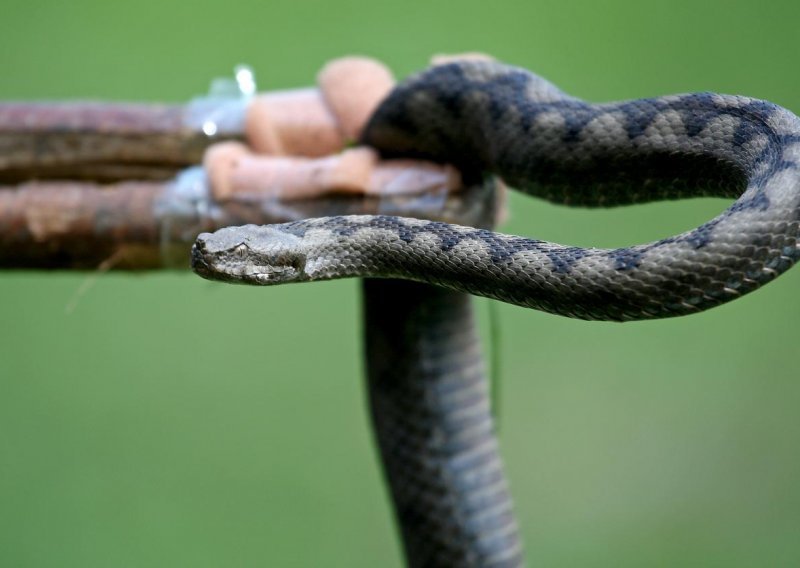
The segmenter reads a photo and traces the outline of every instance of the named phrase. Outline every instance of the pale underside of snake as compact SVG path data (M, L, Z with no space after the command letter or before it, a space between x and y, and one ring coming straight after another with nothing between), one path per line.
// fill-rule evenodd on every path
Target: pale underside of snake
M372 411L404 539L407 560L413 565L516 565L523 562L491 426L479 362L474 337L457 339L453 319L469 317L468 305L460 306L465 292L576 318L626 321L684 315L707 309L748 293L790 268L800 255L797 240L800 211L800 118L779 106L753 98L702 93L594 105L565 94L550 83L525 70L487 61L464 61L436 67L401 82L374 113L361 139L388 157L418 157L456 165L471 184L493 174L520 191L555 202L572 205L607 206L694 196L735 197L734 203L717 217L690 231L654 242L618 249L580 248L433 221L383 216L324 217L277 225L234 227L199 236L192 253L194 271L209 279L263 285L353 277L409 280L445 288L444 292L416 284L368 281L366 299L368 334L392 334L384 326L406 327L395 340L407 346L399 348L380 343L368 349ZM415 301L402 309L380 307L381 287L398 286ZM413 401L427 392L429 407ZM442 443L435 432L449 434Z

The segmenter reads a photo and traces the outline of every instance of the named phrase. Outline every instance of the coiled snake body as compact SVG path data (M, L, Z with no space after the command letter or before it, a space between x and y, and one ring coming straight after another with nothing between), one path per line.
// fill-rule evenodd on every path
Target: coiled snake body
M403 279L445 288L381 280L367 280L368 366L373 417L404 538L407 559L411 565L520 565L520 547L492 431L476 340L470 330L465 292L583 319L634 320L684 315L709 308L748 293L791 267L800 255L797 242L800 207L800 118L779 106L751 98L703 93L595 105L569 96L533 73L494 62L463 61L435 67L401 83L374 113L361 139L387 156L419 157L458 165L466 179L476 183L491 173L525 193L566 204L602 206L703 195L737 198L728 209L696 229L655 242L617 249L578 248L439 222L383 216L324 217L277 225L234 227L199 236L193 251L193 267L202 277L251 284L273 284L347 277ZM389 289L403 299L396 306L380 300Z

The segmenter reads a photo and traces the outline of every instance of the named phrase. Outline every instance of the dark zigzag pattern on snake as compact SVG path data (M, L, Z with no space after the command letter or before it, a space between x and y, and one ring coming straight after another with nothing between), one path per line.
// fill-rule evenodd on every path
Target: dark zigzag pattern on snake
M342 217L300 221L266 228L235 228L238 241L246 246L254 264L265 268L259 281L252 273L243 278L262 284L283 282L290 274L270 259L292 259L290 265L306 267L289 279L297 281L353 276L399 277L431 283L573 317L628 320L682 315L711 307L751 291L789 268L797 259L798 204L800 195L800 122L794 114L772 103L740 97L703 93L595 105L567 96L544 80L524 70L488 62L461 62L434 68L402 83L381 105L366 128L362 139L388 156L415 156L458 165L468 179L477 180L492 172L522 191L562 203L612 205L693 195L740 196L717 217L689 232L648 244L610 250L578 248L485 231L381 216ZM237 259L227 268L218 248L206 241L215 250L214 269L236 280ZM273 237L277 233L301 237L291 242ZM316 238L305 239L310 230Z
M709 308L753 290L791 267L798 258L797 238L800 203L800 120L788 111L770 103L747 98L704 93L594 105L569 96L528 71L489 62L460 62L434 68L402 82L375 112L362 138L387 156L419 157L456 164L472 184L493 173L526 193L561 203L600 206L702 195L738 198L725 212L694 230L652 243L610 250L578 248L437 222L382 216L330 217L264 227L246 226L200 235L193 251L193 267L206 278L253 284L275 284L354 276L366 276L415 280L574 317L621 320L676 316ZM491 423L478 348L464 295L410 283L370 280L366 288L368 382L373 419L402 533L407 562L413 566L519 566L522 562L521 549Z

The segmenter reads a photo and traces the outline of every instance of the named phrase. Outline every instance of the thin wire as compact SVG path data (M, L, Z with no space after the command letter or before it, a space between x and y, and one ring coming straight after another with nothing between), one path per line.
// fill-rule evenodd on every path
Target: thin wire
M71 315L75 310L80 300L96 283L101 275L105 274L115 266L124 256L123 249L119 249L110 256L99 264L97 268L84 279L75 291L65 307L65 315Z
M502 358L500 355L500 347L502 343L502 336L498 304L496 301L491 300L487 302L488 304L488 315L489 335L490 353L489 362L490 400L491 408L495 424L495 431L499 433L501 426L501 387L503 367L502 366Z

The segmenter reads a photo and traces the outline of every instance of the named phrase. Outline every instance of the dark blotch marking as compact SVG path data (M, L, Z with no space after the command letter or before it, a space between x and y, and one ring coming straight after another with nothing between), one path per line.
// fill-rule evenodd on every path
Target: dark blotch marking
M770 203L769 199L763 191L760 191L750 198L737 200L728 210L729 214L747 210L754 210L764 211L769 208Z
M701 248L709 243L711 239L711 234L713 230L719 223L723 219L730 215L726 212L720 216L698 227L689 233L682 241L690 244L693 248L697 249Z
M545 252L553 264L554 269L557 273L564 274L570 273L575 263L588 255L588 250L578 247L565 247L552 251Z
M638 101L629 101L621 103L615 107L611 107L606 111L616 111L621 112L626 116L625 127L629 138L632 140L642 135L659 114L678 105L670 105L662 101L655 99L645 99Z
M653 247L644 247L640 249L626 248L620 248L610 251L608 256L611 259L616 270L631 270L637 268L641 261L643 254Z

